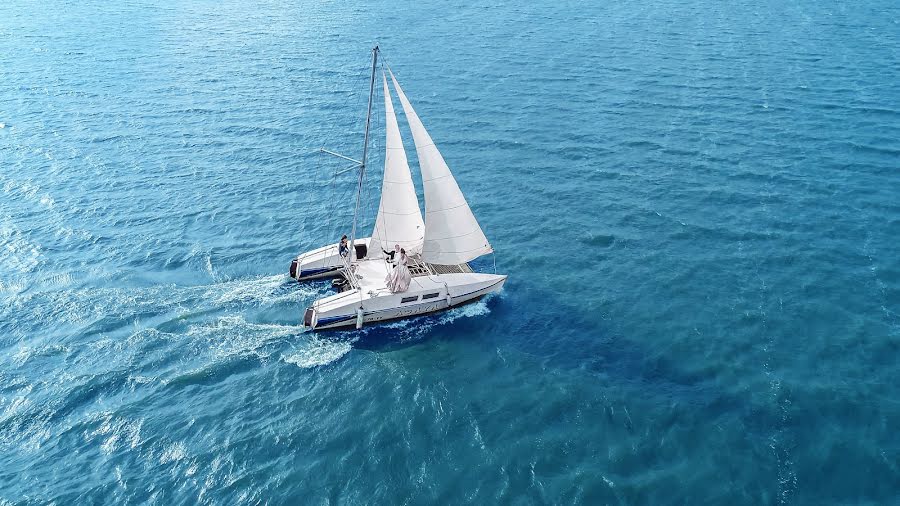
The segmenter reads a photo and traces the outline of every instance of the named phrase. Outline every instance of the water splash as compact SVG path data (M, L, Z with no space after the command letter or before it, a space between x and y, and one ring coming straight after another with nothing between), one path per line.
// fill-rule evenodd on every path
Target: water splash
M313 338L301 347L289 353L282 355L282 360L287 363L295 365L303 369L313 368L330 364L338 360L350 352L353 345L349 342L335 342Z
M184 335L192 340L205 342L213 353L213 359L220 359L240 355L252 354L261 359L267 359L273 352L268 345L276 343L286 338L298 335L304 332L304 328L300 326L252 323L245 320L242 315L219 317L213 321L190 326Z
M299 285L295 283L286 275L265 276L237 279L214 284L209 286L204 296L222 305L239 304L248 304L270 306L285 303L299 303L310 300L321 295L321 291L310 285Z
M395 338L401 341L408 341L418 339L426 335L434 329L448 325L462 318L473 318L487 315L491 312L488 303L499 294L490 294L481 300L434 314L405 319L397 320L374 326L364 328L363 332L388 330L393 333Z

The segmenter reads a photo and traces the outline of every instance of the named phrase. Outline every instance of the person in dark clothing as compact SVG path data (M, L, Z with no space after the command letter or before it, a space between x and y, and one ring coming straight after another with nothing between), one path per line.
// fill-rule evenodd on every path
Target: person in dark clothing
M386 261L393 264L395 259L395 256L398 255L401 249L399 245L400 244L396 244L394 250L389 252L384 250L383 251L386 257Z
M339 248L339 255L342 257L348 257L350 252L346 234L341 237Z

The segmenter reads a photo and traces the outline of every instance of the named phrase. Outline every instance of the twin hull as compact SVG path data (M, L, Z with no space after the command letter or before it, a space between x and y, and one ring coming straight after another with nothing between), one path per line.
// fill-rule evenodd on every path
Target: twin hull
M290 276L298 281L302 281L332 277L336 277L340 275L339 269L344 265L339 253L339 244L335 243L302 254L292 261L289 272ZM356 252L353 259L364 257L368 249L370 238L361 238L354 241Z

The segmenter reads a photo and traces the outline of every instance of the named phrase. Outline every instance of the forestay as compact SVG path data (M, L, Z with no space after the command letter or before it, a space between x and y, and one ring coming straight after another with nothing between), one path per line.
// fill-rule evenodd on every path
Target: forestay
M403 108L414 139L417 154L422 175L425 201L425 228L423 252L423 259L429 263L446 265L461 264L493 251L488 241L473 214L449 168L406 97L393 74L391 72L392 81Z
M381 198L369 248L370 256L378 257L383 255L382 250L392 250L397 243L408 252L412 254L421 252L425 233L425 228L409 167L386 78L383 73L383 82L385 106L386 141L385 163Z

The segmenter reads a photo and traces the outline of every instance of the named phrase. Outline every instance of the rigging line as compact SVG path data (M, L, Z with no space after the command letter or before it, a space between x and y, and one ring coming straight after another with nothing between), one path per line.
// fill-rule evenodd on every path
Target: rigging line
M369 216L371 201L371 195L370 193L371 189L368 183L369 171L365 171L367 172L363 176L363 183L365 187L365 191L364 216Z
M387 160L387 155L383 152L382 161L382 188L379 188L379 205L374 217L373 232L377 230L378 236L374 238L379 242L379 246L382 250L377 254L382 254L387 239L386 235L387 221L385 214L381 206L381 201L384 197L383 192L383 186ZM376 108L376 125L380 125L385 124L387 112L382 113L382 107ZM386 101L383 91L383 86L377 86L376 95L380 96L382 103ZM382 223L380 227L378 222L379 212L381 212ZM383 73L384 65L383 61L379 64ZM373 202L369 199L369 205ZM377 142L373 138L373 143ZM386 131L382 133L386 135ZM376 136L375 139L380 138Z
M372 50L372 63L366 112L366 118L363 149L361 160L359 177L357 185L355 204L350 239L350 245L351 255L348 255L348 259L352 258L352 254L355 247L355 240L357 233L357 227L359 223L359 216L362 193L362 189L365 178L367 159L371 129L371 121L373 102L375 91L375 84L379 47L375 46ZM351 285L358 289L359 285L355 282Z
M384 158L386 157L384 149L378 149L380 144L379 139L384 138L384 132L380 132L383 134L379 137L378 135L373 136L373 149L375 152L380 154L382 169L382 181L384 176ZM384 124L384 119L385 113L382 112L382 107L376 107L375 113L376 119L374 130L377 132L379 126ZM381 104L383 104L384 99L381 86L376 86L376 96L381 98ZM367 196L368 200L367 213L370 212L373 202L371 198ZM378 194L380 197L381 188L379 185L378 190ZM376 155L376 161L379 160L378 155ZM369 186L369 193L373 189ZM377 215L373 218L377 220Z
M333 222L344 218L344 216L338 213L338 208L340 204L347 201L353 190L349 185L343 189L342 193L338 193L337 187L342 185L338 185L338 177L339 173L337 171L333 173L331 185L331 195L330 193L331 200L330 207L331 211L330 215L332 219L332 224L341 227Z
M342 203L346 201L349 191L347 190L338 198L336 198L337 191L336 189L338 176L344 172L335 170L332 174L329 195L331 202L329 207L330 211L329 215L331 224L334 228L339 231L345 226L344 222L346 217L338 214L338 206L343 207ZM353 112L362 109L361 104L365 94L366 98L368 94L358 93L351 92L344 101L345 107L349 107L353 104ZM369 66L361 66L353 76L352 72L347 79L352 83L368 81ZM352 129L356 129L360 124L358 116L353 122ZM362 87L352 86L352 90L362 89ZM363 116L363 121L365 120L365 116Z
M364 221L362 218L369 216L371 203L371 190L369 182L369 179L371 171L371 163L367 163L369 170L366 170L363 175L363 186L365 189L365 195L359 225L361 229ZM372 151L374 152L377 146L376 136L374 134L374 124L376 124L377 108L373 106L373 110L370 119L370 127L371 137L370 141ZM373 86L373 103L377 102L377 86ZM370 159L374 159L373 155ZM359 235L363 235L361 232Z
M337 174L333 171L329 185L329 197L330 201L329 205L330 209L329 216L333 218L335 216L336 206L337 199L335 197L336 189L335 187L337 178Z
M358 164L354 164L348 168L335 172L335 176L344 174L345 173L349 172L352 170L357 169L359 165Z
M379 125L385 125L384 133L385 145L383 152L382 175L382 184L380 200L384 198L384 183L393 183L386 179L386 174L388 157L387 150L396 150L399 148L391 148L387 146L387 107L388 95L385 95L385 90L383 85L379 87L383 108L378 108L381 115ZM379 201L379 208L382 212L382 222L384 226L379 229L379 240L383 247L386 243L387 239L386 235L388 224L387 213L384 213ZM382 52L382 58L380 63L382 79L382 83L385 83L386 78L385 73L386 58Z
M329 196L331 201L330 204L330 211L329 215L331 218L332 226L340 230L341 226L340 221L342 221L337 212L339 202L344 202L346 196L346 192L339 197L341 198L336 198L337 194L337 190L336 189L339 172L335 170L332 173L332 178L330 184L330 189ZM353 110L357 110L361 99L361 94L357 93L345 100L345 106L349 107L354 97L356 103ZM365 75L364 72L358 75L356 80L358 80ZM356 122L358 125L358 120Z

